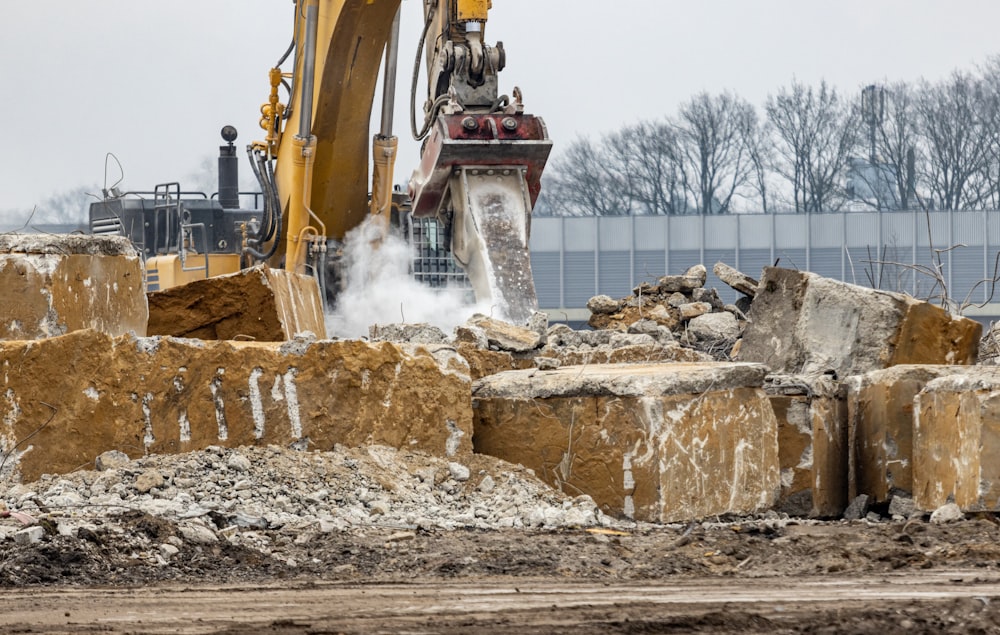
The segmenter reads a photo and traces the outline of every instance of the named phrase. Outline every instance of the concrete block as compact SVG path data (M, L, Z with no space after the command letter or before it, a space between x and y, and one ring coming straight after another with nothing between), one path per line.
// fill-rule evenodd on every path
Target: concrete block
M954 503L963 511L1000 511L1000 369L990 367L975 375L953 375L931 380L915 398L913 450L913 497L916 508L922 511L933 511L949 503Z
M34 480L44 473L62 473L93 465L98 455L115 449L135 458L147 453L169 454L197 450L208 446L279 445L328 451L337 443L352 446L375 444L417 450L440 456L457 456L471 451L472 436L469 365L450 348L353 341L319 341L292 346L287 343L207 342L169 338L112 337L92 331L81 331L39 342L0 342L0 455L11 452L0 478Z
M45 529L40 526L33 526L20 530L14 534L14 542L19 546L26 546L39 543L45 537Z
M233 274L200 280L170 289L149 294L149 317L148 334L208 340L245 340L267 342L291 340L298 333L311 332L321 339L326 337L324 312L318 285L315 278L260 266Z
M949 314L940 308L902 294L869 289L821 277L815 274L772 267L766 268L750 311L749 320L739 360L768 364L774 372L797 374L835 372L840 378L902 364L974 364L982 329L978 322Z
M531 467L540 478L567 493L590 495L606 513L652 522L672 522L730 513L748 513L772 507L780 489L776 418L761 387L767 368L749 364L681 363L565 367L552 371L513 371L491 376L474 383L475 451Z
M956 374L974 376L985 372L982 367L965 366L900 365L891 368L849 378L844 382L847 389L847 398L849 450L848 494L851 499L861 494L870 495L874 504L888 503L896 490L912 494L914 461L913 446L914 422L914 400L927 383L938 378Z
M57 336L76 330L92 329L115 335L130 333L145 335L148 312L143 285L142 267L138 254L124 237L68 235L28 235L6 234L0 236L0 329L0 340L31 340Z
M794 515L820 517L839 517L848 503L848 435L846 399L838 384L827 377L769 376L764 388L777 418L781 477L781 495L776 509Z

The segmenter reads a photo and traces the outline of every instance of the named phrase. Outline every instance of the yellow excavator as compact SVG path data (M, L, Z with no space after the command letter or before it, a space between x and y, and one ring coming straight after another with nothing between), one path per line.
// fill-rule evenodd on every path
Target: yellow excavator
M177 183L158 185L151 198L109 193L91 208L91 225L94 232L128 234L146 255L149 289L163 289L263 262L320 278L321 288L330 288L327 262L346 234L371 216L389 232L397 143L393 127L401 0L295 0L292 43L269 74L270 93L260 112L265 138L248 146L251 167L260 184L259 204L248 210L240 207L235 129L224 127L220 159L218 199L186 195ZM485 37L491 0L423 0L424 22L413 72L411 133L423 143L419 165L409 180L406 203L413 218L436 218L445 229L456 261L466 270L478 300L489 300L496 314L515 322L525 322L537 307L528 247L531 215L551 146L543 120L525 113L519 88L509 96L500 94L498 76L507 61L503 44L488 45ZM370 143L370 124L379 72L384 67L381 130ZM427 92L420 117L416 95L421 66L426 69Z

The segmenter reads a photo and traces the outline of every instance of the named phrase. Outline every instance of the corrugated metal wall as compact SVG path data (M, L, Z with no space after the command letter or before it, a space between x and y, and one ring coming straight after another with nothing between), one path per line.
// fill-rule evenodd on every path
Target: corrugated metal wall
M712 266L720 260L754 277L777 260L781 266L813 271L822 275L866 286L876 285L883 289L908 292L919 298L943 293L930 275L919 274L919 269L933 270L939 257L948 294L952 299L983 302L989 299L989 286L979 282L992 276L1000 242L1000 212L854 212L821 214L552 218L533 218L531 251L540 304L545 308L581 309L595 293L624 298L638 282L653 281L664 274L679 274L695 264L705 264L710 272L708 286L717 288L725 301L734 301L738 295L711 275Z

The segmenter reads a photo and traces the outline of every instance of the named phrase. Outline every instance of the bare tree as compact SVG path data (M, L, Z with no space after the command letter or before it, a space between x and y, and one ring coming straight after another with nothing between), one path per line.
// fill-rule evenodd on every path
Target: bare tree
M848 160L857 147L858 139L857 114L824 80L817 91L794 80L790 89L781 89L777 94L768 97L766 110L778 140L776 169L792 186L795 212L821 212L839 209L845 200L842 182Z
M668 122L641 122L625 129L614 141L628 158L629 169L634 178L634 197L637 211L649 215L683 214L687 212L688 206L683 193L681 174L677 154L677 139L674 128Z
M598 145L587 139L578 139L549 167L545 176L546 205L552 214L573 216L584 215L674 214L684 212L687 206L683 196L676 161L673 129L665 123L641 122L605 136Z
M889 167L888 174L892 179L892 183L896 205L899 209L910 209L915 202L917 152L919 147L918 124L916 106L917 95L909 85L903 82L899 82L888 87L885 116L877 130L877 150L883 163Z
M1000 54L990 58L980 68L984 97L981 103L981 120L983 127L983 133L986 139L985 154L981 179L984 191L981 196L983 207L994 210L1000 209Z
M684 185L700 214L729 213L733 196L752 179L753 164L747 144L756 121L755 111L750 104L730 93L712 96L707 93L701 93L682 106L674 123L678 161Z
M771 175L774 171L775 155L773 147L774 131L770 123L765 121L762 125L755 123L747 138L747 147L753 170L751 185L756 192L761 205L761 211L766 214L770 212Z
M986 169L988 141L982 114L986 97L981 81L969 74L956 71L948 80L934 85L922 82L915 104L920 136L928 159L923 163L924 175L935 205L941 209L960 209L964 206L971 208L979 207L985 194L976 185L976 179Z
M578 139L570 144L562 156L553 161L545 176L545 188L548 201L554 214L570 216L589 215L627 215L631 211L633 194L626 174L622 174L622 165L611 165L603 150L603 146L596 146L590 139Z

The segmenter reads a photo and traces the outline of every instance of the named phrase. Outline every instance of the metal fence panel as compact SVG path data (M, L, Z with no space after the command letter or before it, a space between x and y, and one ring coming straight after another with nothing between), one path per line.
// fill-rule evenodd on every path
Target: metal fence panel
M533 252L531 256L533 277L540 307L562 307L561 292L562 284L560 266L560 252Z
M540 217L532 219L530 242L530 248L532 252L559 252L562 248L562 230L563 218L552 218Z
M982 245L986 232L986 213L982 211L965 211L963 212L956 212L953 216L953 232L952 239L954 244L977 245Z
M744 214L738 216L739 228L739 244L742 250L757 249L770 249L773 235L773 225L776 220L774 215L750 215Z
M629 251L632 247L633 220L629 217L607 217L599 219L598 230L599 245L602 251Z
M804 248L807 240L807 219L806 215L782 215L776 218L775 231L776 245L779 245L786 249Z
M669 234L669 248L671 252L678 250L696 249L700 246L702 228L700 216L675 216L670 217Z
M666 262L666 250L652 251L637 251L635 254L635 286L642 282L646 282L655 283L658 278L666 274L665 266Z
M917 244L918 248L927 246L933 244L934 248L941 249L951 244L952 237L950 223L951 212L930 212L917 224ZM930 233L928 233L928 222L930 226Z
M723 215L719 216L710 216L704 217L705 223L705 249L731 249L739 243L739 218L735 215Z
M982 283L988 278L984 269L984 261L982 251L972 248L965 247L955 249L951 255L952 259L950 269L951 275L949 295L952 300L961 303L966 301L976 304L986 301L987 285Z
M843 275L842 261L843 249L839 247L830 247L812 248L810 254L810 265L809 270L823 276L838 279L842 279Z
M600 257L600 264L598 293L617 298L625 297L630 295L634 286L631 274L631 252L601 252Z
M564 228L564 247L567 252L594 252L598 245L597 238L597 218L566 218Z
M634 217L635 225L635 250L640 251L663 250L666 246L669 217L665 216L641 216L639 217Z
M701 250L672 250L670 253L670 270L666 275L679 275L684 273L691 267L702 264Z
M586 252L570 252L565 253L564 292L566 307L585 307L590 298L596 295L595 272L595 255L594 251Z
M844 214L817 214L807 216L807 223L809 227L810 239L812 248L840 248L843 243L844 233Z
M988 230L986 235L987 239L987 245L993 249L1000 247L1000 211L989 211L987 214Z
M853 249L859 247L875 246L879 241L879 220L877 214L867 213L846 213L843 218L846 228L845 237L847 246Z
M776 249L776 259L780 260L778 266L791 269L808 270L807 260L807 250L803 248L802 249L786 248Z
M915 229L914 222L915 215L908 213L887 213L881 214L882 232L881 234L883 246L893 246L897 247L913 244L914 234Z

